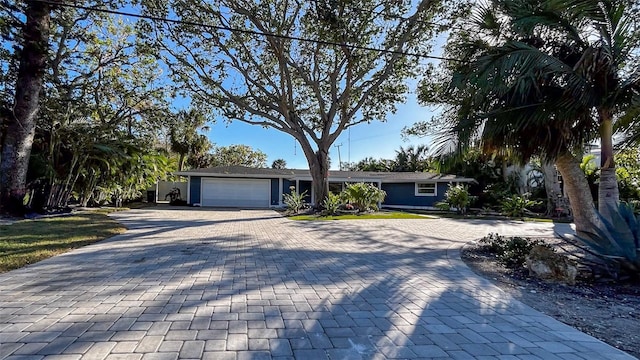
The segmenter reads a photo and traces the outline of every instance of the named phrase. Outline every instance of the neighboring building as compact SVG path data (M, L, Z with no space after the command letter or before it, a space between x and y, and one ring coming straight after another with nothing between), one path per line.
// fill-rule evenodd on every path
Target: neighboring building
M283 194L290 193L292 188L299 193L308 192L307 201L314 205L315 201L312 194L312 179L309 170L271 169L260 169L237 166L229 166L183 171L174 173L188 178L187 199L188 204L196 206L260 208L279 207L283 206ZM381 206L392 208L431 208L437 202L442 200L449 184L466 183L475 182L473 179L435 173L334 171L329 171L329 190L336 193L343 189L345 183L356 183L360 182L371 183L385 191L387 195Z

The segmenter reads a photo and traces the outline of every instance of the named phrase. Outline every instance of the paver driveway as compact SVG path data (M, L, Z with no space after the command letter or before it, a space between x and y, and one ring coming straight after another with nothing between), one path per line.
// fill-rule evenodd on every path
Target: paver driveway
M0 358L111 359L258 359L277 358L324 359L397 358L611 359L632 357L520 304L475 275L460 262L458 249L464 242L493 232L550 235L552 224L522 224L515 226L508 222L453 221L444 219L330 222L293 222L270 211L235 211L151 209L114 214L131 230L124 235L0 276Z

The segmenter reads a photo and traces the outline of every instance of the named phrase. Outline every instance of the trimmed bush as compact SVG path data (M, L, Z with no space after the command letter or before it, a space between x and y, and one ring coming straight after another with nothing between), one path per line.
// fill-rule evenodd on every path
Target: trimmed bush
M488 250L496 255L498 262L509 268L523 267L526 261L527 256L535 246L541 246L551 248L551 247L540 240L531 240L530 238L514 237L505 237L495 233L492 233L478 241Z

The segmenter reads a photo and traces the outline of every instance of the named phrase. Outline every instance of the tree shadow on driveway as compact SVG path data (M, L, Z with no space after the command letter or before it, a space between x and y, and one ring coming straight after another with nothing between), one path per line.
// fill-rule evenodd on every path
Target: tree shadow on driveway
M220 358L234 356L258 359L282 356L303 359L415 358L464 356L535 355L542 357L568 351L576 354L593 352L587 345L598 342L585 336L573 345L545 351L545 343L561 343L570 329L508 298L488 282L452 266L446 258L445 239L437 239L434 244L410 230L376 229L344 224L299 227L281 219L268 217L234 221L169 219L170 225L150 231L159 219L124 221L132 232L1 276L2 325L0 355L18 354L40 356L78 353L86 358L106 356L122 351L132 354L165 353L170 357Z

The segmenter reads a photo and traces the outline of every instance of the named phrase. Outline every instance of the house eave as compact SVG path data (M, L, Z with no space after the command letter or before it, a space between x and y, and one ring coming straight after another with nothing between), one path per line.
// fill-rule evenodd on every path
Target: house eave
M227 173L219 173L197 172L173 172L174 175L184 176L188 176L211 177L234 178L247 178L270 179L278 179L282 178L284 179L291 178L293 175L287 175L265 174L249 174Z

